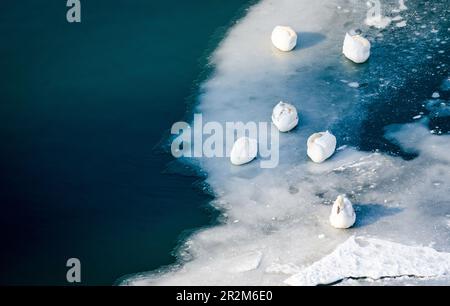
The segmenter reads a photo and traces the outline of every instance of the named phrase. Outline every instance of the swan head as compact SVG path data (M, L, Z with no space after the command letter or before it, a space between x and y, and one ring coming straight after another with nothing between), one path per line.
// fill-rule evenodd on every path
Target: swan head
M320 163L324 161L325 159L325 155L324 148L320 145L316 144L315 141L321 137L322 137L321 133L315 133L309 137L307 143L307 153L311 160L316 163Z
M345 199L346 199L344 195L339 195L336 200L335 202L336 204L336 214L338 214L342 212L344 210L345 206Z
M347 34L351 36L360 35L362 34L362 31L359 29L353 29L349 30Z

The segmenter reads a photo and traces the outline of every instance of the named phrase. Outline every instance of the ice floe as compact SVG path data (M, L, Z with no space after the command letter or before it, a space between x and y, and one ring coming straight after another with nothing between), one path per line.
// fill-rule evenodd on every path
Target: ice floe
M396 27L401 28L406 26L407 24L407 22L406 21L403 21L396 23Z
M436 99L439 98L440 98L440 96L439 92L435 92L432 94L432 98Z
M405 4L405 0L399 0L399 10L402 11L406 10L408 9L406 5Z
M258 251L251 251L253 252L248 252L237 256L230 259L226 264L229 268L229 271L234 273L238 273L250 271L255 269L258 268L262 258L262 253Z
M361 85L357 82L349 82L348 85L349 87L354 88L359 88L360 86Z
M445 276L450 274L450 253L441 253L432 248L426 247L409 246L385 240L365 237L356 237L352 236L345 242L337 247L333 252L294 275L284 281L290 285L307 285L332 284L338 281L348 278L369 278L374 280L389 277L398 277L407 276L419 278L428 277L436 277Z
M379 1L368 1L368 3L372 3L374 5L371 5L372 8L367 15L366 19L365 20L365 24L369 26L372 26L379 29L383 29L390 25L392 19L388 17L384 16L383 17L381 6Z
M371 17L366 19L365 22L367 25L375 27L379 29L383 29L390 25L391 21L392 20L388 17L383 16L379 15L381 16L377 16Z

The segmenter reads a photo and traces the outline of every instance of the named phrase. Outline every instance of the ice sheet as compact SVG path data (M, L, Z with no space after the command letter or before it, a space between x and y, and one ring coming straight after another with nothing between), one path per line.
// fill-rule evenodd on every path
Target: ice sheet
M413 277L418 278L432 278L437 277L450 276L450 253L440 253L433 249L428 247L413 247L378 239L363 237L356 237L352 236L345 242L337 247L332 253L296 274L285 280L285 283L291 285L304 285L309 286L323 284L332 284L350 278L369 278L373 280L378 280L384 278Z
M433 59L439 51L430 44L437 36L421 25L437 27L436 21L446 12L435 8L442 2L429 3L419 12L425 16L407 15L414 10L414 1L408 1L408 10L396 12L408 23L408 27L399 28L392 24L383 31L365 26L367 7L363 1L324 0L320 1L294 0L264 0L252 7L246 16L234 26L212 56L215 72L202 86L196 111L203 114L204 121L270 121L271 109L280 100L288 101L298 108L301 123L294 131L280 135L280 165L273 169L262 169L254 162L239 168L231 165L227 159L197 159L198 164L208 176L206 182L217 198L211 204L222 212L219 225L201 230L189 237L178 251L179 260L177 264L157 271L139 274L125 280L124 285L282 285L288 277L321 260L354 235L372 237L409 246L429 246L440 252L450 252L450 231L448 224L450 217L450 135L432 135L427 128L425 116L414 124L389 126L385 136L408 151L418 153L418 158L408 161L380 152L361 152L350 146L343 147L330 159L321 165L311 163L306 156L306 138L314 132L329 130L338 137L338 146L357 143L362 122L368 115L368 106L383 101L382 97L392 95L428 67L428 53ZM371 59L364 65L355 65L342 56L342 40L350 28L361 28L373 45ZM332 201L344 192L356 206L357 222L350 230L335 230L327 223ZM299 32L298 47L289 53L282 53L271 46L270 33L276 24L288 24ZM398 1L382 2L384 15L398 7ZM408 268L400 258L393 258L402 270ZM348 82L358 82L358 89L348 86ZM244 261L232 261L246 253Z

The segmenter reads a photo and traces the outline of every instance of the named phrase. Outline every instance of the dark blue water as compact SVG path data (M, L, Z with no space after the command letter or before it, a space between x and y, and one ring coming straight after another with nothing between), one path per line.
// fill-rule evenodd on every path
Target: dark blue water
M408 26L404 28L398 28L391 26L381 31L382 37L376 38L370 53L375 57L382 58L382 63L370 60L359 68L362 82L360 90L366 97L361 98L360 103L364 104L369 101L365 110L369 115L364 117L359 131L359 135L351 137L345 131L341 137L348 139L348 144L365 151L380 151L409 160L417 157L417 152L405 152L396 144L385 138L386 127L393 124L406 123L418 121L414 117L419 114L428 117L428 128L437 135L450 133L450 116L436 116L427 109L426 105L432 97L432 92L439 92L442 102L447 102L450 98L450 92L441 89L442 82L450 77L450 19L449 1L444 1L408 1L408 10L403 13ZM389 84L382 88L379 86L380 80L389 80Z
M82 1L82 24L69 24L66 20L66 1L9 0L0 2L0 140L0 227L1 237L0 284L66 284L66 260L71 257L80 258L82 266L82 284L111 284L125 274L150 270L174 262L172 251L183 232L210 223L211 213L204 207L209 198L193 187L196 178L164 174L165 165L173 159L158 146L173 122L182 119L206 62L206 56L218 41L228 25L248 1L240 0L201 0L178 1L146 0L114 1L108 0Z

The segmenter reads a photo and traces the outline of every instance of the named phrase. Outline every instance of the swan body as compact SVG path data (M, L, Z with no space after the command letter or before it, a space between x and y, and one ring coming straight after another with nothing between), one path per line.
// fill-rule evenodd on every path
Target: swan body
M356 215L351 202L345 195L339 195L333 205L331 213L329 219L331 225L336 228L340 229L344 229L349 228L354 225L356 219Z
M250 162L256 157L258 149L257 140L246 137L242 137L237 139L233 145L232 149L230 153L230 160L232 164L237 165L242 165Z
M277 26L272 30L271 40L274 46L278 49L285 52L292 51L290 50L294 49L297 43L297 35L295 31L290 27L286 26Z
M370 42L365 38L359 34L353 32L349 33L346 33L343 46L343 54L350 60L356 63L363 63L367 61L370 56L370 52L371 46Z
M272 114L272 121L277 128L281 132L286 132L292 130L297 125L299 120L298 115L296 108L292 105L288 103L283 102L279 102L274 108Z
M312 134L307 141L307 154L313 162L321 163L333 155L335 151L336 147L336 137L332 134L327 131L325 132L321 132Z

